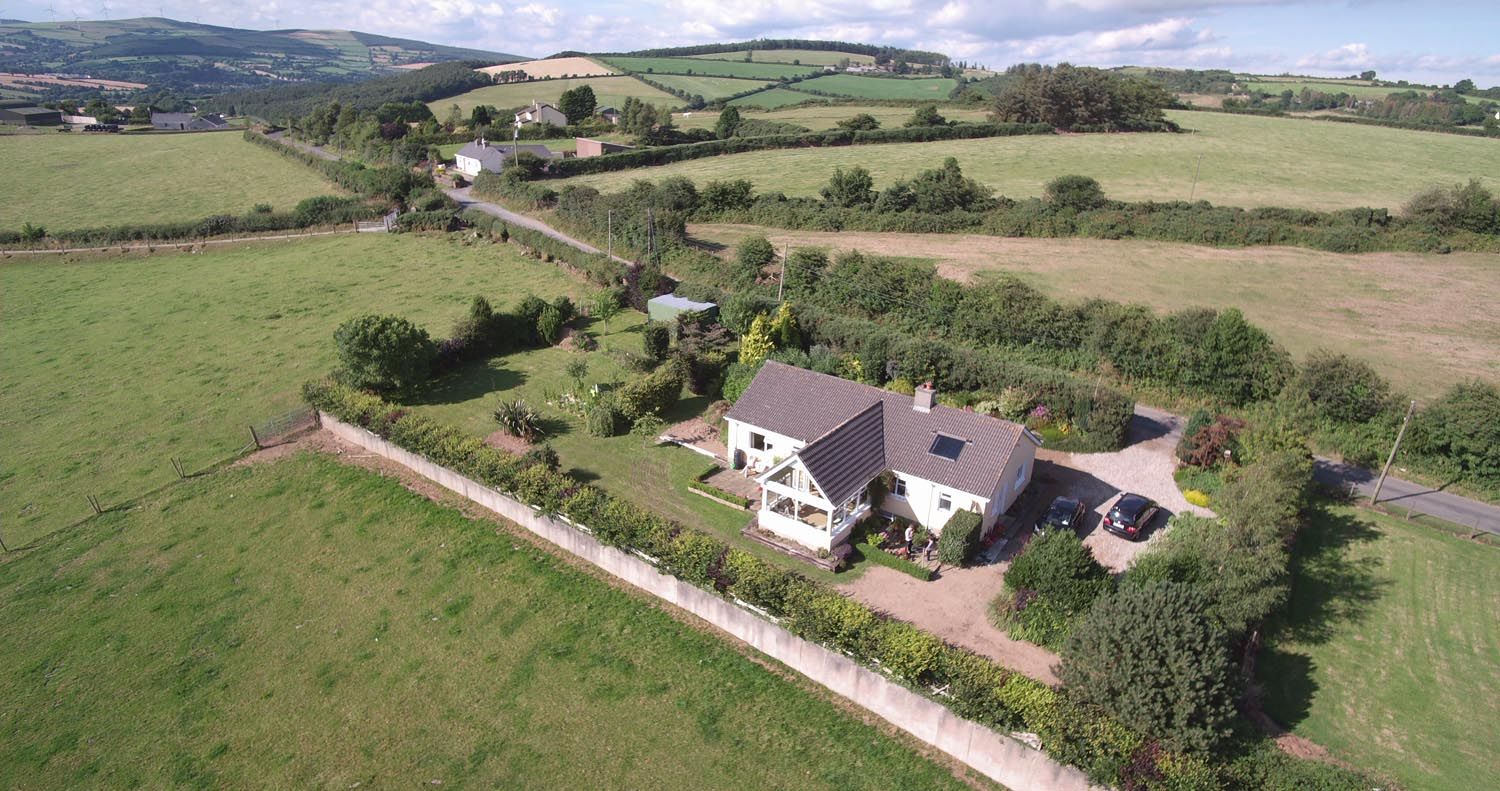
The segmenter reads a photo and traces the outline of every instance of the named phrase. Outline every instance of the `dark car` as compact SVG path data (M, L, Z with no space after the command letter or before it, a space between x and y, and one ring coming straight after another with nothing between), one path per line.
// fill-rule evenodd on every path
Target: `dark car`
M1059 530L1069 530L1076 533L1083 524L1086 511L1085 505L1079 500L1067 497L1057 497L1052 502L1047 512L1039 519L1033 529L1036 534Z
M1130 493L1126 493L1121 495L1102 521L1102 526L1108 531L1132 540L1137 540L1145 533L1152 519L1157 515L1159 508L1157 504L1148 498Z

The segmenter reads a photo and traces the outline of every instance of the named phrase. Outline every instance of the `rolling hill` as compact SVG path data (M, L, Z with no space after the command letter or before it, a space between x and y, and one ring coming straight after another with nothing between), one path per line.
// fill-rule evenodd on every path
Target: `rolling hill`
M0 22L0 72L86 74L92 77L133 82L181 93L198 94L291 81L360 79L433 62L468 60L496 63L525 60L520 56L447 46L345 30L249 30L192 23L162 18L42 23Z

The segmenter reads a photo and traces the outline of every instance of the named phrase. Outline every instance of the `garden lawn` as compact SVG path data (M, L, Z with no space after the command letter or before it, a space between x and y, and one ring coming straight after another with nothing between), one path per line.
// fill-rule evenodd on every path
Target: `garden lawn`
M656 74L685 74L730 77L759 80L776 80L780 78L811 74L820 69L809 64L801 66L775 63L750 63L709 59L696 59L681 57L655 57L611 56L598 59L603 63L627 72L634 72L649 76Z
M553 79L520 83L490 85L455 96L429 102L428 107L438 119L446 118L452 106L457 105L464 118L468 118L475 106L488 105L503 110L529 105L534 101L556 104L564 91L587 85L593 89L599 107L610 106L620 108L629 96L658 106L667 107L679 105L681 101L672 95L652 87L631 76L594 77ZM508 125L507 119L501 119L500 126Z
M120 135L50 134L0 135L0 161L6 164L0 187L0 230L17 230L25 223L42 226L53 232L110 226L197 220L214 214L246 214L262 202L279 211L289 211L304 198L337 193L338 189L309 168L244 140L238 132Z
M1295 548L1296 572L1287 618L1271 627L1259 671L1271 716L1349 763L1394 776L1405 788L1450 791L1493 787L1500 769L1500 657L1500 575L1500 550L1419 524L1412 524L1360 508L1327 506L1319 509Z
M338 788L512 788L517 789L964 788L951 769L916 755L913 742L865 724L835 703L751 659L718 635L680 621L641 597L585 573L490 521L472 521L379 475L308 453L274 463L235 468L173 486L128 511L110 512L0 563L0 735L6 744L0 787L38 789L209 787Z
M834 575L750 541L739 534L752 515L689 491L687 483L710 466L713 460L688 450L631 434L602 439L588 435L580 419L558 406L558 397L575 386L565 373L568 362L582 358L589 367L584 386L627 380L632 374L614 355L621 352L641 354L640 330L646 316L631 310L610 321L609 334L600 334L605 349L587 353L556 347L520 351L469 365L435 382L432 387L410 401L417 412L484 438L500 429L492 414L499 401L520 398L539 410L546 419L546 441L557 451L563 470L645 508L687 526L712 532L734 545L813 578L834 581ZM686 395L666 417L668 424L696 417L708 406L708 399ZM850 580L863 570L859 567L836 575L839 581ZM592 332L602 332L600 325L582 321Z
M1048 180L1071 173L1096 177L1110 198L1129 200L1207 200L1216 204L1331 209L1365 206L1398 209L1417 192L1435 185L1449 185L1500 172L1500 146L1488 139L1351 124L1175 110L1169 116L1194 132L1186 134L1147 133L1009 137L969 140L762 151L687 161L657 167L582 176L568 180L610 191L622 189L635 179L683 175L701 184L714 179L750 179L759 191L779 191L798 196L815 196L836 168L864 167L872 173L877 188L941 165L946 157L956 157L966 174L1012 198L1039 196Z
M702 96L709 101L769 86L772 82L724 77L673 75L651 75L651 80L675 89Z
M515 247L486 244L468 247L450 238L364 234L291 242L256 243L193 254L170 253L17 259L0 264L0 372L0 399L7 407L0 415L0 529L9 545L23 544L90 513L85 496L93 493L108 507L176 478L168 458L177 456L190 471L230 455L249 441L248 425L300 406L300 384L329 372L336 360L332 334L341 321L367 312L404 315L441 338L479 293L502 309L528 293L581 296L588 289L555 266L520 257Z
M946 101L958 83L955 79L938 77L920 78L877 77L846 74L833 74L798 83L796 88L856 98L891 100L923 100Z
M697 59L744 61L748 51L753 62L764 63L778 63L798 65L837 65L844 61L854 65L869 65L874 63L874 55L860 54L826 50L784 49L739 50L741 51L682 56Z

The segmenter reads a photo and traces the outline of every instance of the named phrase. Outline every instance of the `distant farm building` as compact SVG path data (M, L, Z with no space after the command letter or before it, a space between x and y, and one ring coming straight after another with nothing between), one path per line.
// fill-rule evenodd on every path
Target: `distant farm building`
M581 158L595 157L606 154L632 150L633 146L587 138L579 137L575 139L576 149L576 157Z
M62 114L57 110L31 106L0 108L0 123L34 127L45 126L57 126L62 124Z
M598 109L597 115L612 124L619 125L621 118L621 112L612 106L606 106Z
M214 114L206 114L202 116L196 116L190 113L162 113L152 112L151 117L152 128L169 131L213 131L227 128L228 124L222 115Z
M515 114L515 125L520 126L538 124L547 124L560 127L567 125L567 116L551 104L533 101L532 106Z

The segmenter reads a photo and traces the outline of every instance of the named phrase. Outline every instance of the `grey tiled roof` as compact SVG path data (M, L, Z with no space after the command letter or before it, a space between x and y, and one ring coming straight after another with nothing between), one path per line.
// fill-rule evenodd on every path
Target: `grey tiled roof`
M869 434L877 429L851 419L878 402L882 406L879 428L886 468L984 498L993 496L1009 458L1020 441L1031 441L1019 424L938 404L926 413L914 410L912 397L773 361L766 363L726 417L807 443L802 452L806 453L813 443L846 423L862 425ZM957 459L952 460L929 453L933 440L940 433L965 441ZM849 454L849 465L862 468L866 457ZM809 471L822 486L832 486L809 466ZM826 461L819 460L825 475L830 475Z
M464 156L479 161L483 170L498 172L503 169L505 160L514 152L530 153L544 159L557 158L558 154L549 150L545 145L533 144L516 145L490 142L482 146L476 141L472 141L457 152L457 156Z
M886 468L882 403L872 400L866 408L800 450L798 454L808 472L830 502L840 504L855 494Z

